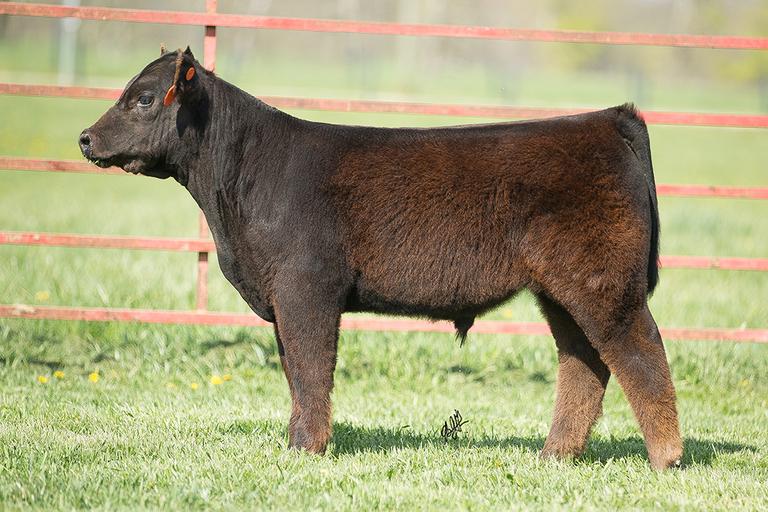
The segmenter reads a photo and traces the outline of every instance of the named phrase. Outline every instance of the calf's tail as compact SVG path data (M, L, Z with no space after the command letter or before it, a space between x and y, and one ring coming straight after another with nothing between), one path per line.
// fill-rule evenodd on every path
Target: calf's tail
M650 216L650 244L647 268L647 291L650 296L659 282L659 237L660 227L656 189L651 156L649 135L645 122L633 104L625 104L617 108L619 117L618 122L619 131L627 144L641 162L649 196Z

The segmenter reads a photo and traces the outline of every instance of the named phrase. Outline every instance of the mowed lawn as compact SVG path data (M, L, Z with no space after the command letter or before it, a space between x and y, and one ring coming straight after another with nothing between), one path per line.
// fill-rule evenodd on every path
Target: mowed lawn
M768 345L667 341L685 440L685 470L657 473L650 469L637 425L619 387L611 381L604 410L584 457L568 463L538 460L551 418L557 355L551 337L471 335L462 349L449 334L342 332L334 396L335 436L325 458L286 450L289 395L269 329L0 320L0 509L62 509L85 508L352 510L385 509L571 509L758 510L768 508ZM195 236L197 216L194 203L176 183L131 176L72 175L5 171L0 172L0 229L163 236ZM0 303L191 309L194 303L195 255L189 254L0 246ZM652 126L651 137L658 183L705 183L767 187L768 131ZM753 272L665 269L651 305L660 326L768 328L768 275ZM768 204L758 201L661 197L663 254L768 257ZM76 135L109 106L107 102L0 97L0 155L77 157ZM392 125L468 122L456 119L296 112L308 118L363 124ZM212 265L210 308L246 312L245 305ZM524 293L488 318L536 321L541 319L531 298ZM443 441L438 430L456 408L468 422L456 440Z

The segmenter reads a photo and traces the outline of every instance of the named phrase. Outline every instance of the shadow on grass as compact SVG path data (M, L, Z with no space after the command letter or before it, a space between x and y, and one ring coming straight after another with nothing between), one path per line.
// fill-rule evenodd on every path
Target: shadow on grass
M241 345L253 343L253 341L242 337L233 340L223 339L215 339L208 341L200 343L200 350L205 353L219 348L229 348Z
M639 435L620 439L613 438L609 439L590 438L586 452L580 460L587 463L593 462L604 463L610 460L638 456L647 459L647 453L643 439ZM685 438L682 463L683 467L698 466L708 466L721 454L741 452L745 451L754 453L758 450L751 445L741 443L724 441L713 441L695 438Z
M515 436L499 437L484 436L478 437L466 436L457 440L447 441L441 438L437 432L433 435L427 435L414 432L407 427L395 429L359 427L345 423L336 423L334 427L333 446L333 454L338 455L371 452L385 452L404 448L419 449L429 447L440 447L446 450L463 450L469 448L518 448L537 454L543 448L545 437L537 435L522 437ZM610 460L637 457L647 458L645 446L641 437L634 436L620 439L590 438L585 455L574 463L594 463L605 464ZM694 438L684 439L683 466L709 465L721 454L745 451L756 452L756 447L740 443L713 441Z
M481 448L498 447L507 448L518 447L531 451L539 451L544 443L544 438L540 436L499 438L486 436L480 437L461 436L456 440L443 440L437 431L432 435L416 433L407 426L396 429L359 427L345 423L335 423L333 437L333 454L352 454L364 452L383 452L405 448L417 449L431 447L443 447L447 450L454 450L470 448Z
M47 360L31 357L25 357L21 356L8 358L0 355L0 365L5 366L12 366L15 364L27 364L33 366L44 366L51 370L54 370L62 368L66 366L62 361Z

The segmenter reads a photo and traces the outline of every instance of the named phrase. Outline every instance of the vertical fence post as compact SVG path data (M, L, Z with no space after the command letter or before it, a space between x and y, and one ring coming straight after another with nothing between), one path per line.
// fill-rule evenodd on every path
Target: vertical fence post
M200 251L198 255L197 277L196 300L196 309L200 311L207 310L208 304L208 251ZM211 71L215 71L216 35L216 26L205 26L203 61L206 68ZM199 238L205 238L209 236L208 228L204 213L200 210L199 217ZM215 13L217 9L217 0L206 0L206 13Z

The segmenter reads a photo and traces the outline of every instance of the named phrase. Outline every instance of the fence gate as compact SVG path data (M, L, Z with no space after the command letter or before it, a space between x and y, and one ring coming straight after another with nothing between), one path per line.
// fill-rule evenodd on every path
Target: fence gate
M231 27L296 31L335 32L423 37L428 36L526 41L706 48L720 49L768 50L768 38L637 33L517 29L474 26L388 23L228 14L217 13L217 0L206 0L206 12L188 12L52 5L35 3L0 2L0 15L8 15L201 26L205 27L204 44L204 65L211 70L215 69L216 27ZM196 252L198 256L196 310L167 310L36 306L0 304L0 317L17 318L94 321L127 321L188 324L270 325L254 315L211 311L207 309L208 254L215 250L201 212L198 238L130 237L0 231L0 244L7 244ZM285 97L261 97L266 103L283 108L353 112L400 113L495 118L538 118L582 112L582 109L552 109L503 106L435 104L402 102ZM648 124L664 124L768 129L768 115L756 115L644 111L643 116ZM117 99L121 91L117 89L8 83L0 83L0 94L100 99ZM673 268L768 271L768 258L718 258L706 256L662 256L662 267ZM658 195L663 195L752 200L768 200L768 188L657 184ZM768 343L767 327L756 329L694 328L660 328L664 338L683 340L713 340ZM123 174L118 168L103 170L81 161L0 156L0 170ZM448 323L406 319L361 318L344 318L341 325L345 329L454 332L454 327ZM472 332L516 334L549 334L547 324L497 321L477 321Z

